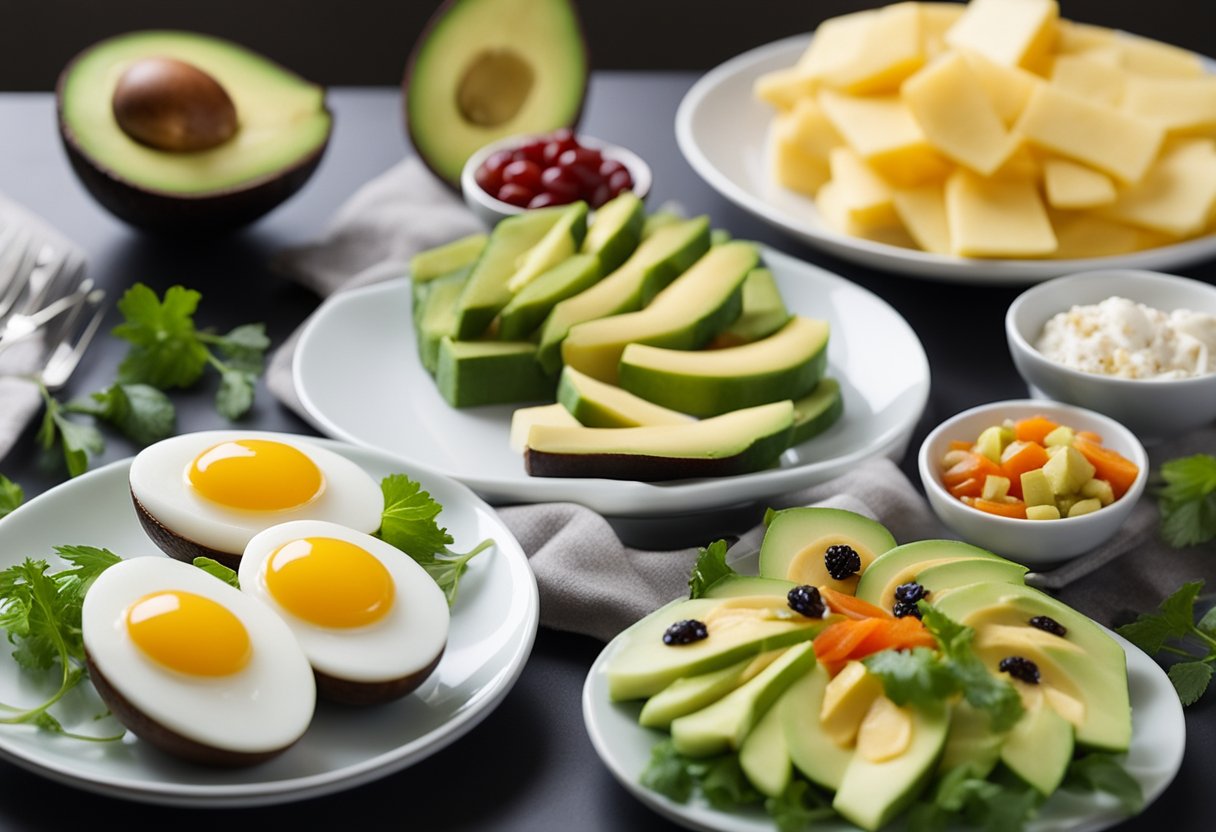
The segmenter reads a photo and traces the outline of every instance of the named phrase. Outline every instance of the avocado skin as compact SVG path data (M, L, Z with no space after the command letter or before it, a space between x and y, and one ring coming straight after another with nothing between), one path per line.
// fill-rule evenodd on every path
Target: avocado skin
M70 165L90 195L112 214L131 225L159 235L181 237L205 237L227 232L248 224L262 216L296 193L309 179L320 163L332 135L333 112L324 106L330 125L325 141L313 152L270 174L233 187L197 195L175 194L139 186L125 180L79 149L73 130L67 126L63 112L64 85L78 61L94 47L90 47L71 61L60 74L56 87L58 131ZM284 74L298 75L276 64Z

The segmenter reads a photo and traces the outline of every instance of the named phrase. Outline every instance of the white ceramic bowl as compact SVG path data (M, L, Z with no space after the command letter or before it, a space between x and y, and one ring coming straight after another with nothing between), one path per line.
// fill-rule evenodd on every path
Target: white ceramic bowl
M1184 308L1216 315L1216 287L1204 282L1156 272L1135 270L1103 270L1075 274L1047 281L1024 292L1008 308L1005 324L1007 340L1013 360L1024 381L1048 397L1094 410L1120 421L1148 442L1216 422L1216 373L1187 379L1143 380L1109 377L1076 370L1049 360L1033 346L1050 317L1075 305L1093 305L1111 296L1120 296L1165 311Z
M966 541L1029 566L1056 564L1084 553L1102 544L1119 530L1143 493L1149 472L1149 462L1146 451L1134 434L1121 424L1101 414L1069 405L1041 400L1005 400L982 405L962 412L946 420L929 434L921 445L918 458L919 473L930 504L940 520ZM1075 429L1092 431L1103 437L1103 445L1123 455L1139 467L1139 475L1125 494L1109 505L1089 514L1071 518L1039 521L1001 517L970 507L949 493L941 479L941 462L952 440L974 441L983 429L1009 418L1019 420L1038 414Z
M528 209L504 202L489 194L478 185L475 178L476 171L489 157L500 150L516 148L545 134L509 136L482 147L466 161L461 173L461 188L465 202L481 220L491 226L506 217L521 213ZM575 134L579 144L585 147L599 149L604 158L619 161L629 172L634 184L632 190L640 198L645 199L651 189L652 175L650 167L641 157L624 147L581 134Z

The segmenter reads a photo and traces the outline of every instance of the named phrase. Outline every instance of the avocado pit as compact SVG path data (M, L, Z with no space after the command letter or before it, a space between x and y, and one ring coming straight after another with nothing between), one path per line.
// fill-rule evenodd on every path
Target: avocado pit
M125 69L119 79L112 98L113 115L123 132L136 141L158 150L179 153L204 151L220 146L231 139L239 129L235 105L225 89L214 77L190 63L169 57L147 57L134 62Z
M513 50L506 48L484 50L473 57L465 69L457 91L457 103L462 116L472 124L484 127L495 127L513 119L527 100L534 84L535 76L532 66Z

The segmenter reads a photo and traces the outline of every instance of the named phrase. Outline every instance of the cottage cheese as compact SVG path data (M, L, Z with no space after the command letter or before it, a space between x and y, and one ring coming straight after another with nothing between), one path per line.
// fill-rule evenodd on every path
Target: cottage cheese
M1120 297L1111 297L1095 305L1073 307L1067 312L1056 314L1047 324L1035 347L1048 359L1084 372L1133 379L1176 379L1193 377L1216 372L1216 315L1178 309L1169 313Z

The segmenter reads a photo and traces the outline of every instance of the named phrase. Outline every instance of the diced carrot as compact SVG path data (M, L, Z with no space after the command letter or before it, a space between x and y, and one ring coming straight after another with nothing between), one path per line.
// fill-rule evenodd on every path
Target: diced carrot
M1074 438L1079 438L1097 444L1101 445L1103 441L1101 436L1091 431L1079 431L1074 434Z
M969 499L963 498L966 504L981 511L996 515L1019 519L1026 519L1026 505L1020 501L1009 503L978 498Z
M1139 474L1139 467L1116 451L1078 437L1074 441L1073 445L1096 469L1095 477L1109 481L1116 499L1122 496L1131 486Z
M986 476L991 475L1002 476L1003 472L1000 466L981 454L971 452L968 457L943 472L942 480L947 488L969 479L976 479L982 484Z
M883 624L883 620L878 618L846 619L831 625L822 631L814 640L814 648L817 659L826 663L848 659L853 653L854 649Z
M1021 483L1021 475L1026 472L1040 468L1047 463L1049 458L1046 449L1039 443L1027 440L1016 440L1006 448L1002 455L1002 467L1004 474L1010 481L1009 495L1021 498L1022 494Z
M819 588L822 599L831 611L842 614L851 619L885 618L889 619L894 617L890 613L875 605L825 586Z
M983 483L979 480L975 478L970 478L949 487L949 493L958 498L969 497L977 497L982 493Z
M882 620L882 626L874 630L862 641L857 644L847 658L851 659L862 658L868 655L888 649L904 649L914 646L936 647L936 641L919 620L912 615L902 618Z
M973 443L963 440L953 440L949 442L948 448L952 450L957 450L970 451L973 446Z
M1035 416L1015 422L1014 429L1015 439L1028 442L1035 442L1042 445L1047 435L1060 425L1040 415Z

